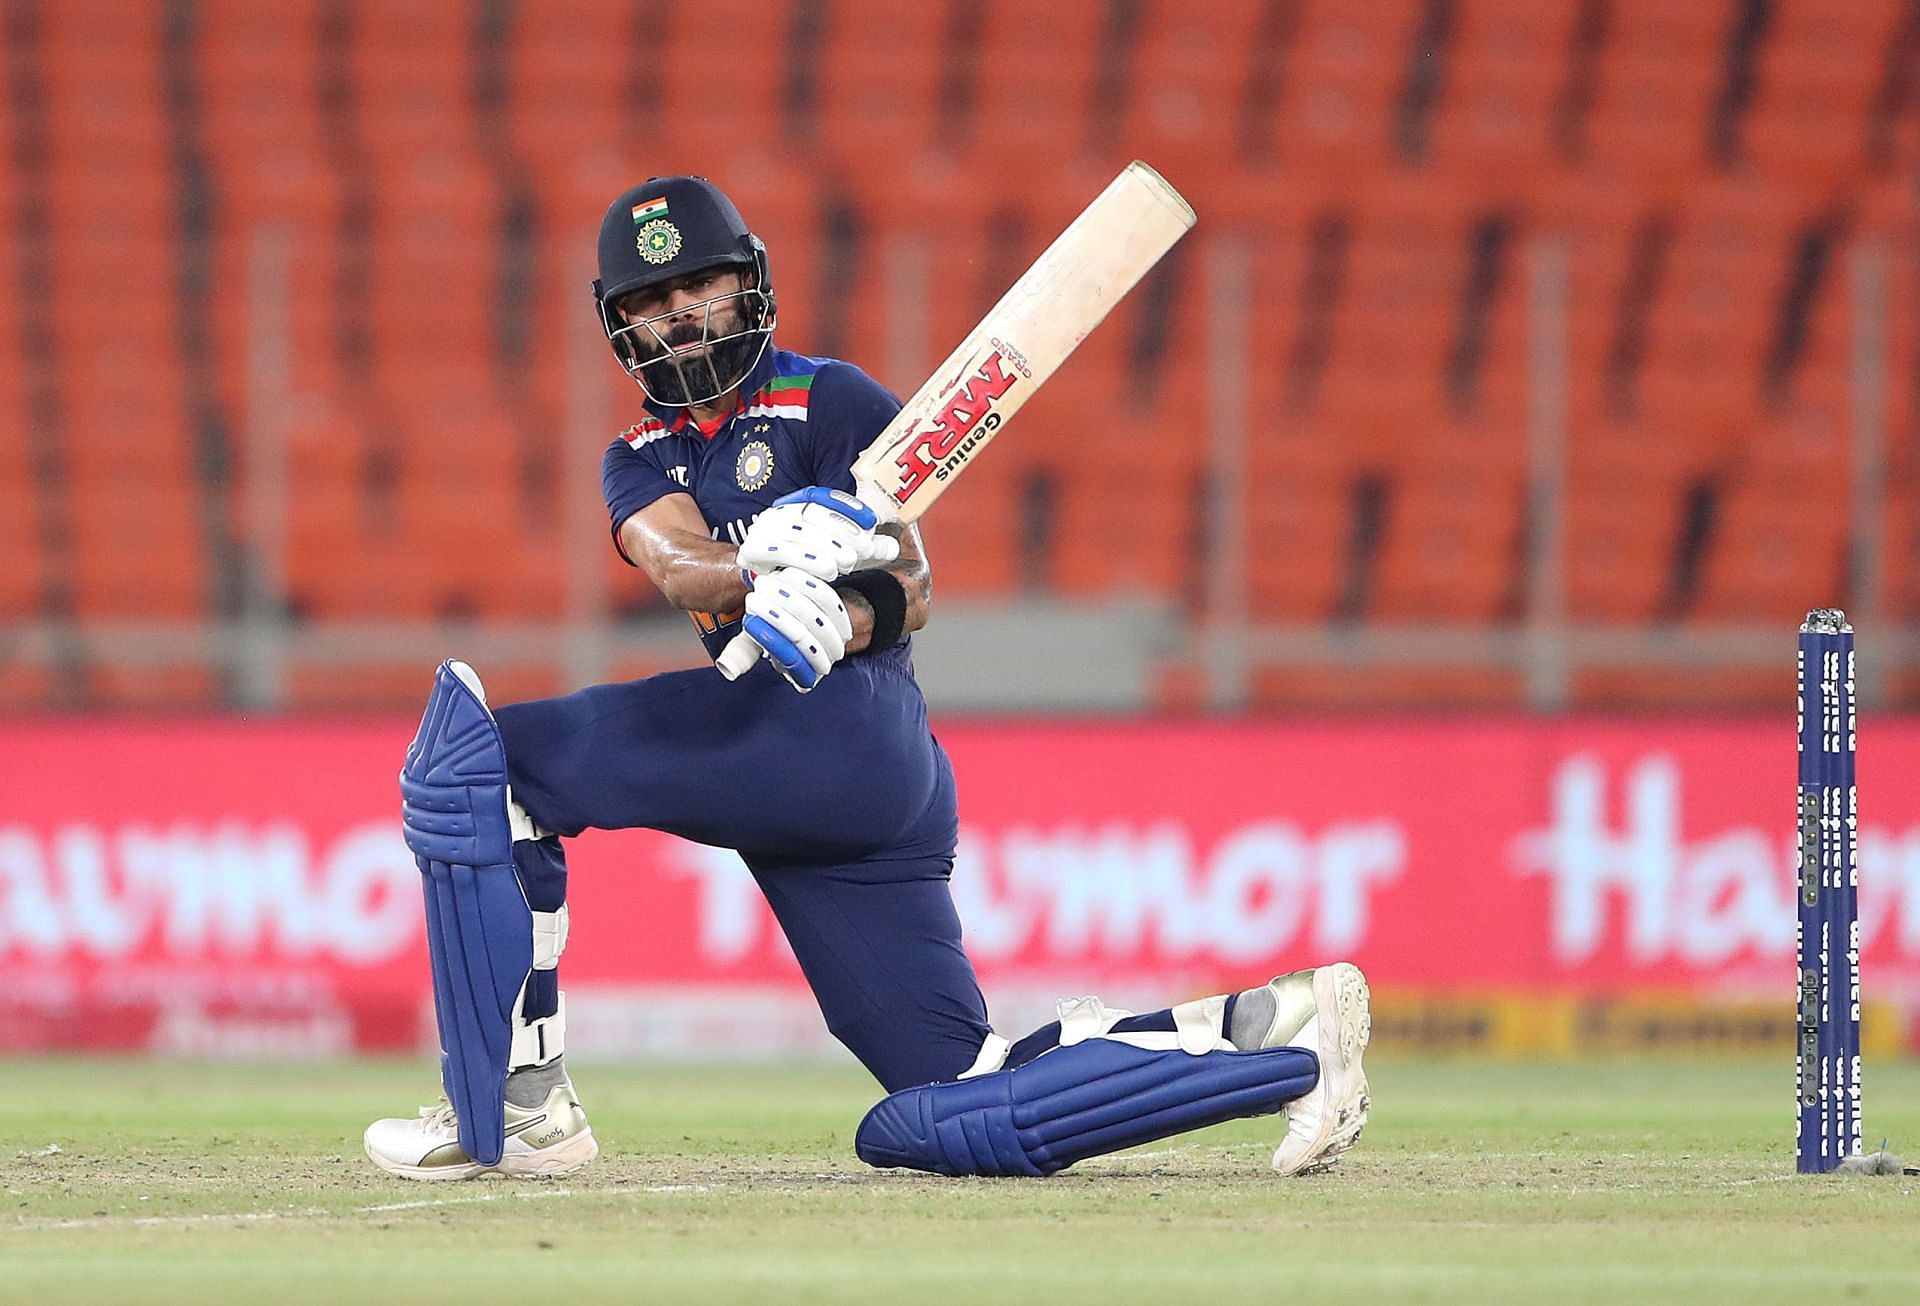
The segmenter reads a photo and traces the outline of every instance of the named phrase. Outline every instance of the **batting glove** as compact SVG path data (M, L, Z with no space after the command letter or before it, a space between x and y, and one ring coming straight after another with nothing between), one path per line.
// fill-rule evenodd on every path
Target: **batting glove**
M748 529L737 554L738 565L749 574L768 573L780 568L795 568L828 583L852 571L892 562L899 554L899 541L889 536L876 534L877 514L853 496L827 487L814 486L786 495L756 517Z
M852 621L841 599L828 582L796 568L784 567L756 576L746 597L743 629L796 689L804 693L815 686L845 654L847 642L852 638Z

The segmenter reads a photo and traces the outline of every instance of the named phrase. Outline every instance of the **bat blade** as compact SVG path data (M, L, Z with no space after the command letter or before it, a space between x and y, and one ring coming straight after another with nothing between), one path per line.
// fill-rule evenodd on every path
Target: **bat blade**
M1135 160L1053 241L852 465L862 498L885 517L909 522L918 518L1112 309L1196 222L1192 207L1148 164Z
M860 497L884 520L916 521L1109 312L1196 222L1191 205L1148 164L1136 160L1120 173L1023 274L852 465ZM734 680L752 667L762 651L744 632L732 640L716 661L722 675Z

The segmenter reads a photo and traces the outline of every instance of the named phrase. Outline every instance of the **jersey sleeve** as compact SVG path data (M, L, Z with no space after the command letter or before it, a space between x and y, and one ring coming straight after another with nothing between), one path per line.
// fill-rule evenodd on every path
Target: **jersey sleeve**
M616 549L626 556L619 542L620 529L626 520L666 494L686 491L669 477L663 465L655 458L649 456L650 448L634 449L623 439L615 439L604 453L602 467L603 492L611 518L611 529Z
M821 369L812 388L808 421L814 463L812 470L813 483L852 493L855 488L851 465L901 409L901 402L887 389L854 365L836 362Z

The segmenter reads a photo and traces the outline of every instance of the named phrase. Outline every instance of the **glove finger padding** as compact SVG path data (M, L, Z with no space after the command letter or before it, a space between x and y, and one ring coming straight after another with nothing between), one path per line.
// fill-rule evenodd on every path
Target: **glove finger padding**
M898 559L900 551L900 541L892 536L875 533L865 538L862 556L858 564L847 571L870 567L883 566Z
M784 567L799 569L829 582L857 566L864 552L860 547L860 530L851 523L815 508L821 515L816 519L805 518L806 508L777 506L761 514L749 529L736 557L739 565L747 571L763 574Z
M749 573L766 573L781 567L795 567L828 582L861 567L891 561L898 553L898 541L873 533L878 520L872 510L851 495L816 486L787 495L759 514L749 526L737 555L738 564Z
M757 577L744 602L748 614L759 618L792 643L817 675L824 675L844 654L852 633L851 619L838 595L827 582L794 568L782 568Z

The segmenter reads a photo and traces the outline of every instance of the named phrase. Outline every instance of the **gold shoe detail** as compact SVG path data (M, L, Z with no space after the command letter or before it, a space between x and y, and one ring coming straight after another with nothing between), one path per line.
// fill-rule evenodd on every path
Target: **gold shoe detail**
M495 1175L525 1178L559 1176L577 1171L597 1156L597 1144L569 1081L557 1084L540 1107L525 1109L506 1102L505 1148L500 1163L489 1167L474 1162L457 1143L458 1123L452 1107L444 1098L436 1105L422 1109L417 1119L388 1118L376 1121L365 1130L364 1147L370 1159L389 1173L421 1180L455 1180Z

